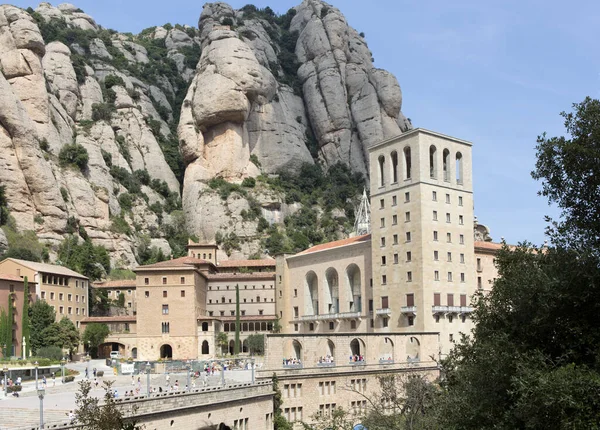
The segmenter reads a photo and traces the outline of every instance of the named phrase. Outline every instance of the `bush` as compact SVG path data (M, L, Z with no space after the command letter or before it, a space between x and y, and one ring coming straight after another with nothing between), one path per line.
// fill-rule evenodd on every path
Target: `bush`
M123 217L119 216L120 217L113 217L110 229L113 232L119 234L131 235L131 228L127 222Z
M44 358L56 361L60 361L63 356L63 353L61 348L57 346L49 346L45 347L37 349L36 356L39 357Z
M112 114L115 109L114 105L106 103L94 103L92 106L92 120L95 121L101 121L99 120L109 121L111 120Z
M60 165L64 167L70 165L78 167L82 171L86 169L88 163L89 157L86 149L82 145L75 143L64 145L59 154L59 159Z
M241 186L249 188L254 188L256 184L256 182L255 178L251 177L249 177L244 179Z
M104 375L104 371L97 371L96 374L97 377L103 377Z
M150 181L150 176L147 170L135 170L133 174L134 176L141 184L146 185L150 185L151 179Z
M127 193L122 193L124 194L119 195L118 200L122 210L129 212L132 210L134 199L131 194Z
M105 79L104 84L107 89L109 89L116 85L124 87L126 86L125 83L121 77L114 75L107 75Z
M60 189L61 195L64 201L67 202L69 201L69 195L68 191L65 187L61 187Z
M46 138L42 138L39 143L40 149L42 149L44 151L48 151L49 147L49 144L47 139Z
M223 25L233 26L234 24L233 19L229 17L225 17L221 22L222 26Z
M73 375L69 375L64 377L64 382L66 383L73 382L75 378L75 376Z
M101 149L101 154L106 165L106 166L110 168L112 165L112 154L103 149Z
M7 392L10 393L19 392L22 390L22 386L20 385L14 385L12 386L8 386L7 388Z

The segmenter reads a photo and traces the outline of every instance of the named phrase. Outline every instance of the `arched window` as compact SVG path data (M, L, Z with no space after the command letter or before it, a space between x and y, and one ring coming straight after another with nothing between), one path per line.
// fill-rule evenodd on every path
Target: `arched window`
M362 310L361 278L360 269L356 264L352 264L347 267L346 272L347 280L346 297L348 297L349 303L349 312L361 312Z
M242 330L243 332L247 332L248 330L248 323L244 322L243 324L242 322Z
M378 159L379 165L379 172L380 186L384 186L385 184L385 157L381 154Z
M403 152L404 152L405 175L405 179L411 179L411 174L412 174L411 170L412 168L411 151L410 147L405 147Z
M255 332L254 326L254 322L250 322L249 325L249 331L253 332L254 330Z
M328 268L326 272L326 278L327 290L326 288L328 310L327 310L330 314L339 312L339 284L338 275L337 271L333 268Z
M437 177L437 151L436 146L432 145L430 146L429 157L430 178L436 179Z
M204 332L208 331L208 322L203 322L202 325L202 331Z
M305 283L305 296L308 300L305 300L305 315L318 315L319 313L318 283L318 278L316 274L312 271L306 274Z
M225 323L224 326L224 332L229 332L230 330L229 323Z
M456 172L455 170L457 184L461 185L463 182L463 163L462 154L459 152L457 152L456 157Z
M449 154L449 150L444 148L443 153L443 169L444 181L450 181L450 167L449 162L450 164Z
M398 181L398 155L396 151L391 152L391 171L392 183L397 183Z
M202 343L201 352L204 356L205 355L209 354L209 344L207 340L204 340Z
M246 338L244 341L243 339L242 346L242 351L243 353L247 353L248 351L248 342Z

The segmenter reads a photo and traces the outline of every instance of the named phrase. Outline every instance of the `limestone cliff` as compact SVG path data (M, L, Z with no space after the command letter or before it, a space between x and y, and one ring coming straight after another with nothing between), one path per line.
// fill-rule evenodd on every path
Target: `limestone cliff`
M41 3L34 11L0 5L0 184L5 186L10 209L20 230L34 230L40 239L56 247L75 221L95 243L107 247L116 266L135 266L137 245L148 239L168 254L172 231L164 226L180 222L176 210L183 209L188 231L205 240L213 240L217 232L235 231L247 239L238 252L246 254L258 251L257 221L241 215L259 204L261 217L275 224L297 208L285 204L281 193L261 186L241 196L235 193L223 200L207 183L216 176L236 184L249 177L299 171L303 164L320 162L325 168L341 162L357 172L367 173L366 147L374 142L398 134L411 127L401 111L401 90L393 74L374 68L365 39L349 26L339 10L319 0L307 0L281 16L249 6L237 11L224 3L205 3L197 29L171 24L147 29L138 35L122 34L103 28L74 5ZM80 169L65 162L65 153L73 147L84 147L89 161Z

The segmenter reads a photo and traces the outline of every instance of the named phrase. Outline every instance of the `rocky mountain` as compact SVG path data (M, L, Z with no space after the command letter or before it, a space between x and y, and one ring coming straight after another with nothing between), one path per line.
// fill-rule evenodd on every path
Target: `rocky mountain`
M41 3L37 8L24 10L8 5L0 5L0 185L4 186L10 212L19 230L31 230L54 251L68 233L77 233L108 249L114 267L132 267L139 258L139 244L160 248L165 255L182 253L182 230L201 240L216 240L228 243L228 253L261 254L266 226L275 226L304 206L299 197L290 199L289 188L277 182L277 174L296 175L306 166L317 163L327 170L341 162L353 172L367 174L366 147L375 142L398 134L412 127L401 111L402 92L394 75L374 67L364 36L351 29L338 9L319 0L306 0L280 17L269 8L260 10L250 5L236 11L224 3L205 3L197 28L169 24L144 30L139 35L117 33L102 27L75 5ZM348 216L330 209L318 212L343 221Z

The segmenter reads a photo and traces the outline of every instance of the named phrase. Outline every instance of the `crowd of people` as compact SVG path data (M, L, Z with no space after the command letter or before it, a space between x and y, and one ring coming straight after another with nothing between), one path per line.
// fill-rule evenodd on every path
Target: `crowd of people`
M319 364L330 364L328 363L334 364L334 357L328 354L328 355L320 357L319 356L318 363Z
M361 355L350 355L349 357L349 361L352 362L362 362L364 361L364 357Z
M289 357L291 358L283 358L283 364L284 366L297 365L301 365L302 363L300 359L293 357Z

